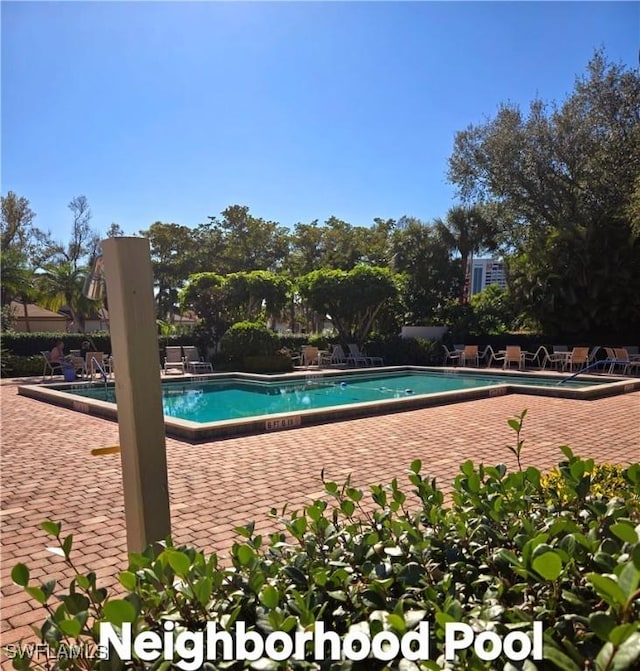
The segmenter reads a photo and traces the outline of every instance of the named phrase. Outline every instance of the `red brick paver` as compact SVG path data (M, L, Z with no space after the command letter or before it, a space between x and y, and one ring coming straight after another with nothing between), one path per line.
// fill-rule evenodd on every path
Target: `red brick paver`
M464 459L515 466L513 457L505 446L514 442L514 435L505 422L526 407L524 463L550 469L562 456L557 446L568 443L577 454L606 462L627 463L640 459L640 392L596 401L579 401L515 395L286 431L194 445L167 439L172 527L175 541L225 553L235 538L233 528L255 519L259 532L273 530L266 512L287 502L290 510L304 506L311 498L322 495L321 469L328 479L342 480L350 473L355 486L386 483L396 476L402 481L412 459L421 458L424 470L444 484L452 481ZM91 457L90 449L118 444L117 424L18 396L15 384L3 384L0 388L2 404L2 558L1 577L3 646L31 636L30 624L42 622L43 614L10 579L11 568L20 560L29 566L35 581L46 576L65 581L71 574L62 560L45 549L53 543L38 526L43 519L61 520L64 532L74 534L74 556L80 566L94 569L106 586L117 584L116 574L126 567L126 542L119 455Z

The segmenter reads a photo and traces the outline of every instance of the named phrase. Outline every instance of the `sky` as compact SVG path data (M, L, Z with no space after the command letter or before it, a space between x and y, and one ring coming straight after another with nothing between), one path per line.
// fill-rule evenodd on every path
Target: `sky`
M425 221L442 216L458 201L446 174L456 132L494 117L500 103L513 102L525 110L533 99L562 103L597 48L605 48L608 60L637 68L640 42L640 2L1 2L1 190L26 197L37 216L34 223L61 241L68 240L72 218L68 205L73 197L85 194L92 208L92 226L104 233L113 221L131 235L159 220L194 227L233 204L247 205L253 215L291 227L298 222L324 221L333 215L353 225L371 226L374 218L416 217Z

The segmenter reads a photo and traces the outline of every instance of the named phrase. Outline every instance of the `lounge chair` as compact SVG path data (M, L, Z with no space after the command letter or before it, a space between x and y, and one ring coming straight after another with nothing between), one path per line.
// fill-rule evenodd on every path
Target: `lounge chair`
M179 369L183 375L185 372L185 365L180 346L166 346L166 354L164 364L164 370L165 374L171 369Z
M193 346L183 346L184 357L183 360L186 366L187 371L196 374L199 372L213 372L213 368L212 364L199 355L197 347Z
M384 361L382 357L368 356L365 352L361 352L357 344L352 343L348 345L349 353L348 358L354 360L354 365L359 365L361 361L366 366L384 365Z
M442 345L444 351L444 355L443 364L446 366L449 361L453 362L457 364L460 359L460 353L454 349L455 350L449 350L446 345Z
M477 345L469 345L464 347L460 360L462 366L473 365L478 368L479 364L479 354Z
M57 361L55 362L51 361L50 351L41 351L44 361L42 381L44 382L48 374L52 377L55 375L63 375L63 370L61 362Z
M320 364L324 366L325 365L331 366L338 365L347 365L347 358L341 345L334 345L331 352L320 355Z
M629 354L625 348L614 348L615 356L615 365L620 365L622 369L621 373L626 374L632 371L640 371L640 361L630 359Z

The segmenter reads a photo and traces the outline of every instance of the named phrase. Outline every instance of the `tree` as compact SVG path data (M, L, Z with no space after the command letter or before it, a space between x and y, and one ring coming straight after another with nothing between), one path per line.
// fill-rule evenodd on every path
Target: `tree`
M194 260L197 254L197 244L193 229L173 223L166 223L157 221L146 230L141 230L140 234L149 239L152 264L157 291L156 297L158 318L172 322L176 311L179 290L194 269Z
M17 247L24 251L31 240L33 233L33 228L32 224L35 214L31 209L28 199L18 196L10 190L6 196L0 198L1 217L0 222L0 248L3 254L8 248Z
M68 308L75 326L77 330L84 332L86 316L95 308L95 304L84 296L82 292L85 277L89 269L82 267L75 268L71 261L48 263L37 277L37 282L42 304L47 308L57 311L64 306Z
M223 265L217 271L226 273L256 270L276 270L282 266L288 254L289 244L289 231L275 222L262 220L251 215L247 206L234 205L225 209L222 213L222 220L210 215L211 230L218 231L224 241L224 252L221 261Z
M495 118L479 126L472 126L457 134L449 166L449 177L465 201L488 202L499 210L509 241L511 280L514 296L550 335L590 333L615 333L640 329L640 237L633 234L633 206L640 169L640 74L606 62L604 55L597 52L587 67L586 75L577 79L573 92L561 106L533 101L526 116L514 105L502 105Z
M440 306L459 296L462 283L461 264L459 259L453 259L450 245L439 234L437 228L412 218L402 218L399 222L392 239L393 269L404 277L401 286L401 300L405 307L404 322L410 324L420 324L433 322L435 310Z
M224 277L213 272L205 272L194 274L189 276L187 284L178 292L179 304L182 311L192 309L202 321L207 339L217 343L229 326L231 321L228 316L228 297Z
M460 253L460 264L461 282L460 303L466 302L469 294L469 286L467 280L469 273L469 265L474 255L484 250L494 249L496 245L496 228L486 217L480 206L470 206L458 205L451 208L447 213L445 222L437 218L435 224L438 234L447 245Z
M267 316L273 317L278 316L286 305L287 297L291 285L284 277L268 271L257 270L257 271L233 273L225 277L225 282L229 308L235 308L237 312L237 321L257 321L262 311Z
M107 238L118 237L124 237L125 233L118 223L112 222L112 223L107 230L105 234Z
M392 272L386 268L359 265L349 271L337 269L318 269L299 279L300 292L314 310L323 316L329 315L343 345L352 342L362 345L370 332L375 318L386 303L397 297L398 291Z

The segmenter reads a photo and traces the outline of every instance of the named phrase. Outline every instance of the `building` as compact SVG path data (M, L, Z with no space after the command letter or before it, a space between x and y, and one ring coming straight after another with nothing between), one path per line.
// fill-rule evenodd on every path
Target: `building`
M26 303L26 315L25 312L25 305L16 301L12 301L9 308L13 329L20 332L44 332L61 333L67 331L68 323L68 318L63 314L51 311L35 304L31 303Z
M489 285L496 284L502 289L506 289L506 268L504 263L501 259L495 258L474 258L469 261L467 273L467 280L466 284L469 289L468 296L479 293Z

